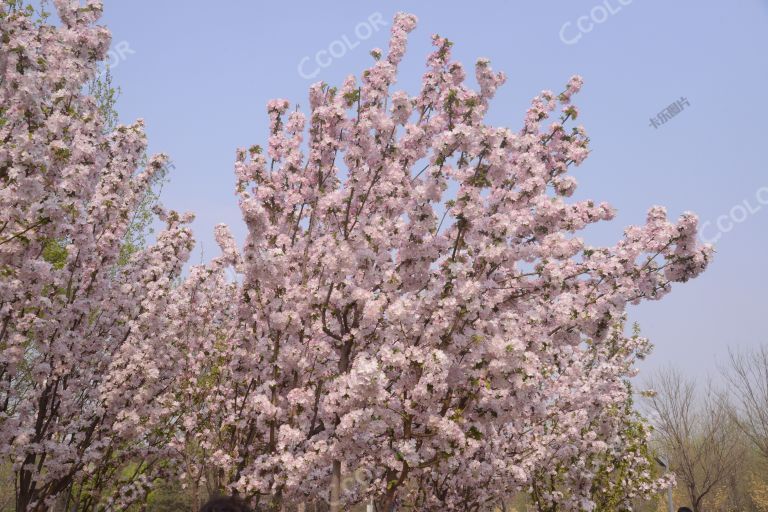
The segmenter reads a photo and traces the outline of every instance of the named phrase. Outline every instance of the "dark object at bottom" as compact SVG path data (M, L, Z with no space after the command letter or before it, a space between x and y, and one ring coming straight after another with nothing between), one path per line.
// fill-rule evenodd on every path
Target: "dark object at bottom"
M200 510L200 512L252 512L250 508L240 499L232 497L217 497L219 498L214 498L207 502Z

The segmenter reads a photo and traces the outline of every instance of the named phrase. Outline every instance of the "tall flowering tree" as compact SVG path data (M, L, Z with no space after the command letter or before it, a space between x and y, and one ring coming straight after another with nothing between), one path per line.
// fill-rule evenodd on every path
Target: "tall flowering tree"
M175 346L165 338L172 320L166 314L173 283L193 246L187 216L159 211L167 226L152 246L134 251L120 262L121 248L132 217L153 179L165 167L165 156L145 158L146 140L141 121L107 131L96 101L83 92L109 47L110 37L106 29L95 25L102 11L101 3L58 0L56 6L60 24L51 25L17 1L0 3L0 277L0 459L13 470L17 511L49 510L56 502L85 511L112 504L121 509L137 497L146 485L143 480L163 447L155 437L162 411L155 399L171 382Z
M186 413L179 446L190 443L202 450L219 484L273 508L325 495L335 511L350 503L375 500L376 510L390 510L394 503L409 504L420 510L480 510L512 494L530 491L541 510L618 510L631 508L631 500L663 483L652 479L642 444L647 432L631 411L629 385L635 359L648 351L644 339L624 334L625 306L663 297L673 284L696 276L706 268L712 249L696 245L696 217L688 213L671 223L662 207L651 207L645 225L628 227L615 246L589 247L576 234L590 224L612 219L615 210L606 203L569 200L577 185L568 168L580 165L588 155L588 139L582 126L571 126L578 113L570 98L583 86L580 77L571 78L562 94L546 91L534 98L519 131L491 126L483 121L492 97L506 78L482 58L475 65L476 90L465 84L465 68L451 58L451 42L435 35L420 91L413 95L392 88L416 17L399 13L394 20L388 52L373 50L374 64L357 80L350 75L339 89L318 82L310 88L308 117L283 99L269 102L270 136L265 152L258 146L238 151L236 167L237 194L249 234L240 254L222 227L219 232L224 258L194 273L200 295L190 307L207 311L191 315L220 320L192 325L187 363L200 377L175 390L200 410ZM224 266L232 264L241 277L224 287ZM188 478L206 478L192 459ZM223 306L235 314L218 316Z

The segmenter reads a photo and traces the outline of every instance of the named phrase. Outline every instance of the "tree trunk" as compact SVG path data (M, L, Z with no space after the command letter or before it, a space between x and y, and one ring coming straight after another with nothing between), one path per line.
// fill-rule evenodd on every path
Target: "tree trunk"
M333 463L331 483L330 494L330 512L341 512L341 507L340 499L341 497L341 461L334 459Z

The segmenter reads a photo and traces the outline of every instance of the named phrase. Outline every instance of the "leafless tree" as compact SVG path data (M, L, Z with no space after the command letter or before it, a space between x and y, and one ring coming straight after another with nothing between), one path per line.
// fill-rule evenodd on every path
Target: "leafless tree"
M669 369L657 373L649 383L655 394L647 399L649 414L654 425L658 446L669 458L670 467L675 474L678 484L685 489L694 512L704 512L707 499L713 491L726 485L729 477L736 472L743 456L743 442L728 405L722 396L717 395L710 384L697 391L696 381L683 377L677 370Z
M764 460L768 463L768 346L764 345L757 348L738 351L730 351L730 358L728 366L722 371L729 385L729 394L734 407L734 414L735 422L744 434L754 445Z

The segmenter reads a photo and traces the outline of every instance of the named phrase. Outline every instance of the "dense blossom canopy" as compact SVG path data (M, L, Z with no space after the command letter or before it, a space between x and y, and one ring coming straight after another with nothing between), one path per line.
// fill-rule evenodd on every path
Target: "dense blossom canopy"
M629 227L615 246L591 247L576 235L588 225L614 217L609 204L569 200L577 185L568 170L588 157L588 140L571 100L583 83L574 76L560 95L547 90L535 97L520 130L492 126L483 121L493 95L506 78L482 58L475 63L475 90L466 84L465 68L451 58L451 42L437 35L417 94L392 89L415 16L396 14L388 51L372 50L374 63L358 80L350 75L338 89L319 82L310 88L308 116L282 99L269 102L270 136L265 150L256 146L236 152L236 191L248 233L241 249L223 225L215 231L223 254L177 279L193 243L186 215L157 210L168 225L153 244L120 261L121 247L132 216L153 176L165 166L165 156L145 158L146 142L141 122L107 131L95 101L82 91L108 48L109 32L95 25L102 5L57 0L60 26L49 25L7 1L0 11L0 455L11 464L17 482L17 510L43 510L65 494L86 511L100 506L123 509L141 496L161 470L176 470L186 485L225 489L273 509L325 496L333 507L373 499L380 511L397 502L423 510L479 510L524 491L544 510L621 510L665 482L652 478L645 446L647 428L632 410L630 379L635 359L648 353L648 341L625 332L626 305L663 297L675 282L686 281L704 271L712 249L696 245L696 218L690 213L671 223L662 207L651 207L645 225Z
M107 134L95 100L82 92L86 83L93 78L111 40L106 29L93 25L101 12L101 4L56 1L61 26L46 24L17 2L3 2L0 8L0 295L0 457L13 468L17 497L15 510L47 510L56 497L78 485L83 510L102 499L93 487L102 481L122 478L117 472L126 459L142 460L153 447L147 436L159 412L154 397L168 385L171 345L163 343L169 319L164 315L172 285L193 245L187 216L160 212L168 225L154 245L134 253L124 265L118 266L122 241L136 207L153 175L164 169L165 156L145 157L146 141L141 120Z
M249 235L240 253L224 227L217 228L224 255L206 270L196 269L191 279L208 281L195 303L218 321L197 327L190 374L199 374L203 363L215 383L189 382L188 398L206 396L203 411L189 411L187 436L208 449L231 489L262 502L298 501L325 493L331 483L331 501L354 502L373 497L382 511L397 500L423 510L474 510L526 489L541 506L566 510L617 509L661 483L651 478L643 441L648 431L632 412L630 385L634 360L649 350L644 338L624 335L626 305L664 296L674 282L696 277L706 266L711 250L696 244L696 218L688 213L672 224L661 207L651 208L645 225L626 228L624 238L612 247L589 247L575 234L587 225L614 217L614 209L606 203L567 200L577 185L568 168L582 163L589 153L583 127L566 127L578 114L570 100L583 84L574 76L560 95L546 90L534 99L519 132L483 122L491 98L506 78L482 58L475 64L476 91L466 85L464 66L451 59L451 42L435 35L420 92L391 91L415 16L397 14L388 52L373 50L374 64L358 81L350 75L339 89L318 82L311 87L309 116L280 99L269 102L270 134L266 152L257 146L237 152L236 189ZM224 285L225 260L241 275L237 282ZM216 364L199 356L214 351Z

